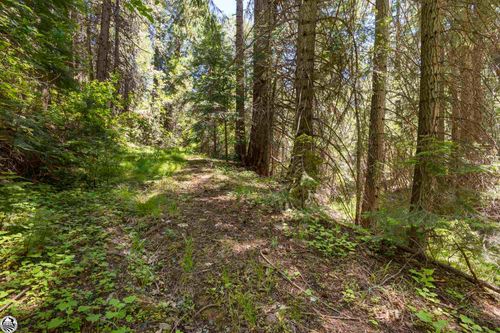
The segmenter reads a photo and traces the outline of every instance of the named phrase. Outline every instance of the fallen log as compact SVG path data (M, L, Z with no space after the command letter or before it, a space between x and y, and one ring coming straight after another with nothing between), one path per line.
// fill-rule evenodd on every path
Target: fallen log
M417 258L424 261L428 262L443 269L453 273L476 285L483 287L500 294L500 287L496 285L472 276L452 266L442 262L433 259L422 253L416 253L415 250L405 246L392 243L396 248L413 255ZM350 230L354 233L358 233L359 231L347 224L332 220L330 221Z
M447 264L431 258L424 254L419 254L415 257L432 264L459 276L472 283L478 285L496 292L500 294L500 287L493 284L470 275L452 266ZM394 245L399 249L406 252L411 254L415 254L415 251L407 247L400 245Z

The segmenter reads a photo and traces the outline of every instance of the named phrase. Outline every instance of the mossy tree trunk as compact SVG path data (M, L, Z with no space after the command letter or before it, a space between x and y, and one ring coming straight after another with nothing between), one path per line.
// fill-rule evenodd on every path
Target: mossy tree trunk
M310 195L315 189L317 183L319 160L318 155L315 150L314 139L314 126L313 122L314 114L314 65L317 12L317 0L302 0L300 6L297 42L297 63L295 85L296 83L296 113L295 126L296 130L290 168L291 188L290 194L294 204L298 206L304 206Z

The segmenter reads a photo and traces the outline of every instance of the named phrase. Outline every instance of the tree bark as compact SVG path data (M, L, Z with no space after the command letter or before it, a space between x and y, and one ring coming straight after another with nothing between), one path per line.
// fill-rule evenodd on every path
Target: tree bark
M121 11L120 4L120 0L116 0L115 4L114 21L115 26L114 47L114 54L113 71L115 72L117 71L120 64L120 9Z
M246 150L245 125L245 98L244 51L243 20L243 0L236 0L236 62L235 60L236 68L236 112L235 135L236 139L235 150L236 156L238 160L243 161L245 157Z
M225 159L227 162L228 158L228 134L227 125L227 121L228 120L224 119L224 139L225 155Z
M90 81L93 81L95 77L94 68L94 56L92 46L93 33L92 29L94 21L92 18L92 8L90 8L90 5L87 5L86 10L86 41L87 55L88 77Z
M252 123L249 146L246 158L246 165L260 175L265 176L269 175L270 158L272 142L272 134L274 114L273 103L271 96L271 80L270 76L271 58L271 34L275 13L274 0L254 0L254 33L253 66L254 70L253 75L253 102Z
M473 36L472 37L474 44L472 48L472 70L472 85L473 89L472 94L472 117L471 121L473 125L472 134L474 142L480 144L486 144L487 138L483 129L484 107L484 91L482 77L481 77L485 61L484 60L484 47L482 37L482 35L486 29L485 25L480 16L484 5L484 1L475 0L471 15L472 29ZM481 160L481 156L478 154L480 156L473 156L475 160Z
M292 182L292 195L299 205L303 206L307 197L314 188L304 188L302 181L302 177L307 176L317 180L318 172L318 159L314 145L314 126L313 122L314 112L314 67L317 9L317 0L301 0L297 41L297 64L295 84L296 86L296 115L295 124L296 128L295 137L290 168L290 174Z
M109 39L110 32L111 10L111 0L103 0L102 5L101 17L100 32L98 40L97 65L96 72L96 76L97 80L101 81L105 81L108 77L109 73L109 64L110 42L110 37Z
M355 198L356 200L355 205L354 220L355 224L360 224L361 214L362 197L364 188L362 164L363 158L363 128L362 123L363 113L360 107L360 103L359 99L360 95L359 81L360 77L359 58L359 53L357 40L356 35L357 37L358 1L356 0L351 0L350 4L351 8L349 27L349 34L352 38L353 46L352 50L354 59L351 61L350 70L354 75L352 82L352 91L354 102L353 108L355 120L356 132L356 166L355 175L356 189Z
M439 100L439 77L440 73L439 58L439 44L441 28L439 0L423 0L421 7L421 62L420 85L420 100L419 105L416 162L414 172L410 208L410 212L427 212L430 208L434 190L434 178L432 170L432 165L434 157L433 148L435 142ZM417 224L411 223L408 233L408 239L411 246L421 253L424 249L425 241L425 231L424 221Z
M217 121L214 115L212 126L212 140L213 146L212 157L217 157L217 135Z
M367 170L364 195L362 207L362 214L361 223L363 227L370 227L373 223L373 213L378 209L381 180L383 172L384 158L384 123L386 99L387 63L388 59L389 35L389 23L390 15L389 0L376 0L376 7L375 38L374 48L372 94L370 114L369 140L368 149Z
M445 128L445 120L447 116L446 112L445 93L445 83L444 71L441 71L439 78L439 99L438 112L437 136L440 142L444 142L445 140L446 129ZM440 67L443 68L445 60L445 52L444 41L441 41L439 56L440 56Z

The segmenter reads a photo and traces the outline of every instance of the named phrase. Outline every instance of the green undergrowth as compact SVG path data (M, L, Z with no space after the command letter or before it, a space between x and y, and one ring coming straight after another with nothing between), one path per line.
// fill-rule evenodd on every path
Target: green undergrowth
M380 287L376 284L390 276L403 276L405 281L398 289L413 301L405 305L405 311L418 328L427 332L492 332L492 323L466 295L467 284L458 278L443 279L443 272L439 272L441 285L435 285L435 270L413 263L407 267L396 268L396 272L389 273L388 268L399 252L395 245L401 243L405 230L391 227L391 223L402 226L401 220L408 220L408 213L398 216L391 214L382 214L376 218L385 221L379 227L393 231L379 234L351 225L347 226L332 220L323 207L318 205L305 209L287 209L289 198L285 189L271 179L258 177L252 172L242 171L228 165L217 166L232 184L232 195L238 200L244 200L258 206L261 211L274 212L281 211L284 215L285 219L281 226L285 236L303 241L307 246L323 256L337 262L355 261L360 251L386 256L388 262L380 272L372 272L373 285L366 289L360 287L360 283L354 279L345 281L341 299L343 304L354 306L363 306L361 299L368 299L376 308L379 296L373 291ZM253 315L258 292L251 292L250 285L245 285L246 289L240 289L230 274L223 273L221 286L216 288L229 312L237 313L232 319L236 330L258 327L262 320ZM454 222L460 230L471 224L469 221L460 227L457 221L449 221L436 221L436 225L442 225L442 228L436 228L436 232L441 234L440 239L450 234L448 228ZM481 276L495 276L494 272L496 268L485 265L481 266L475 259L474 264L478 265ZM377 321L375 313L370 321L376 328L383 324ZM280 241L275 237L271 242L271 247L276 248ZM470 258L475 258L471 248L464 248ZM435 247L440 245L433 238L430 245ZM437 253L445 256L447 249L443 248ZM308 290L312 299L316 298L314 291ZM452 243L460 241L455 238L446 240ZM459 266L466 272L467 267Z
M152 303L148 293L155 288L155 279L166 263L162 260L150 261L146 236L161 220L178 217L184 208L180 203L188 198L177 195L177 183L170 177L185 164L184 152L177 150L163 150L140 147L128 147L107 158L106 168L96 166L95 181L74 183L74 187L63 189L45 184L35 184L21 179L12 174L1 174L0 183L0 307L11 304L0 316L11 314L21 322L20 332L120 332L153 331L167 319L184 314L186 323L195 312L195 303L189 294L183 295L183 302L175 306L167 302ZM231 164L213 161L223 188L228 188L236 201L246 202L265 213L280 213L284 237L299 239L318 255L341 264L354 263L357 268L358 254L375 253L391 257L383 267L371 273L369 286L348 275L341 284L338 307L383 306L379 290L393 285L384 284L391 275L400 282L397 289L407 300L404 311L423 332L491 332L492 324L472 303L466 292L467 287L458 279L443 280L447 275L432 268L412 263L402 267L393 261L396 251L381 238L357 228L352 229L336 223L319 207L303 210L286 210L288 198L281 185L270 179L257 177L254 173L240 170ZM319 284L309 286L300 297L292 297L280 305L273 300L281 274L257 261L250 260L238 267L228 266L220 272L211 273L207 289L210 303L216 305L213 312L214 321L235 331L294 332L293 322L302 322L310 319L303 309L317 303L323 287ZM196 248L202 245L200 239L190 236L178 237L180 253L179 269L185 277L191 276L200 270ZM277 265L290 281L302 282L300 271ZM282 237L276 233L270 243L272 250L279 251ZM368 320L376 327L381 324L374 313ZM163 232L170 238L177 238L175 231L168 229ZM17 301L10 303L16 295L21 295Z
M468 283L458 277L454 278L444 272L440 272L439 287L437 284L436 269L422 266L415 262L411 262L406 269L407 262L395 275L406 276L405 288L414 302L407 302L406 309L421 329L426 332L445 333L462 332L473 333L486 332L499 332L493 330L494 323L482 314L480 309L472 303L470 298L466 295L469 290ZM388 263L383 270L386 277L386 269L391 263L389 257L394 258L398 250L391 245L390 239L385 239L372 234L365 230L357 227L347 228L333 221L319 207L315 209L288 211L290 224L284 224L283 229L286 236L302 240L310 247L320 252L323 256L337 260L350 255L351 260L357 260L357 252L359 248L387 256ZM355 302L360 295L351 285L356 285L356 281L345 281L346 287L342 292L342 300L347 303ZM369 287L367 292L378 287L375 281L380 279L375 271L370 277L374 281L374 285Z
M452 194L443 192L435 200L434 212L408 211L408 195L394 194L383 197L381 210L371 216L375 219L376 231L386 239L397 244L409 246L407 236L408 230L412 225L419 226L425 233L427 240L427 254L431 257L451 265L460 270L469 273L471 268L479 278L495 284L500 284L500 269L498 264L500 257L500 248L494 240L499 231L499 226L497 221L487 215L480 212L481 201L486 206L497 201L496 196L477 193L458 192Z
M253 172L240 170L231 165L223 164L216 167L220 173L229 178L232 189L231 195L240 201L244 200L258 206L265 211L273 212L280 211L286 208L288 200L288 194L283 187L283 186L271 178L259 177Z
M47 331L75 332L86 331L113 332L134 332L137 328L137 323L144 322L151 314L146 306L141 305L141 290L152 283L153 277L152 267L145 261L142 241L134 230L142 228L150 219L160 217L162 210L169 214L176 214L175 201L167 198L172 189L168 178L184 164L184 154L178 150L164 150L148 148L128 147L109 158L117 163L96 176L96 181L91 184L79 183L72 188L61 190L53 186L22 181L13 174L1 174L0 182L0 307L10 304L0 315L12 314L20 321L20 332ZM124 274L132 275L130 279L126 279ZM18 300L12 302L16 295L20 295Z
M415 283L414 288L415 293L421 298L426 301L425 306L417 307L411 304L407 305L408 308L418 320L421 327L431 332L440 333L448 332L451 333L463 332L472 333L494 333L495 331L484 325L479 324L473 319L469 317L478 315L474 308L467 303L466 296L454 288L450 287L446 288L442 294L447 298L451 298L458 306L451 308L443 304L438 293L440 292L435 284L434 269L423 268L418 270L414 268L410 270L411 276Z
M309 246L328 256L332 256L343 257L354 252L359 241L358 239L353 239L351 234L342 229L340 225L333 223L325 223L324 214L311 214L307 211L300 211L295 213L302 223L299 227L297 235L298 239L304 239Z
M289 298L285 304L277 303L273 297L279 281L279 275L274 269L267 267L256 261L251 260L246 262L245 267L237 270L226 267L217 276L213 276L209 281L210 285L209 294L213 302L223 310L224 315L217 318L218 323L227 327L233 332L291 332L295 331L291 322L301 322L304 318L303 309L309 305L301 298ZM262 312L268 312L267 316Z

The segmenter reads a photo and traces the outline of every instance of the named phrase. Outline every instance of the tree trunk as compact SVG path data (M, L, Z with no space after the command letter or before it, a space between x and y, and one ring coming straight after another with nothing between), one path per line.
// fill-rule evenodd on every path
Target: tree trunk
M236 79L236 112L235 135L236 140L235 149L236 156L238 160L243 161L246 153L245 122L245 93L244 70L244 53L243 18L243 0L236 0Z
M295 84L296 86L296 128L295 137L290 168L290 175L292 183L291 197L299 206L303 206L314 188L315 181L307 182L312 186L304 186L304 177L309 177L316 180L318 175L318 159L314 145L314 127L313 123L314 111L314 66L317 8L317 0L302 0L300 7L298 32L297 41L297 64Z
M128 112L130 109L130 98L131 82L131 78L126 74L124 79L123 96L123 101L124 105L123 108L123 112Z
M109 38L111 14L111 0L103 0L102 4L101 19L100 32L98 40L97 65L96 72L96 76L97 80L101 81L105 81L108 77L109 71L109 59L108 61L110 50L110 38Z
M93 33L92 29L94 21L93 21L91 12L93 8L86 7L86 41L87 55L88 77L90 81L93 81L95 77L94 68L94 56L92 46Z
M228 158L228 136L227 125L227 121L228 120L224 119L224 139L225 155L225 159L227 162Z
M471 121L473 125L472 132L474 142L480 144L486 144L487 140L483 127L484 109L484 92L482 78L481 77L485 61L484 60L484 48L482 35L486 29L485 24L480 16L482 11L489 7L485 6L484 1L475 0L474 3L474 9L472 9L471 17L473 36L472 59L472 85L473 89L472 94L472 112ZM479 152L478 156L473 156L476 161L480 162L482 157Z
M217 157L217 122L215 116L214 116L213 120L212 129L212 133L213 149L212 154L214 158Z
M361 224L365 227L370 227L373 223L373 214L378 208L381 180L383 172L384 156L384 122L386 98L387 65L389 41L389 23L390 15L389 0L376 0L376 7L375 40L374 48L373 71L373 90L371 103L367 168L364 196L363 200Z
M113 71L117 71L118 70L118 66L120 66L120 0L116 0L115 5L115 18L114 16L115 22L115 46L113 64Z
M482 184L478 173L463 171L472 164L478 165L485 162L484 158L489 155L485 150L488 140L484 127L487 123L484 118L485 114L484 84L482 78L482 74L485 64L485 50L488 44L484 37L488 27L487 11L492 10L482 1L474 1L467 4L457 27L461 32L453 35L455 43L451 47L454 63L453 69L458 79L451 84L454 88L452 92L452 139L457 149L454 152L452 168L455 173L453 178L457 191L461 188L476 189ZM462 29L466 33L465 37L462 33Z
M120 64L120 9L121 11L120 4L120 0L116 0L115 4L114 21L115 26L114 47L114 54L113 71L116 73Z
M75 23L77 27L74 32L72 40L72 62L71 67L73 70L73 76L76 81L80 84L84 83L85 77L85 71L83 70L85 65L82 61L85 59L85 32L86 26L84 17L82 16L82 12L78 10L70 10L70 16Z
M437 122L438 120L437 127L437 136L440 142L444 142L445 140L446 129L445 128L446 111L445 94L445 86L444 81L445 83L444 71L440 71L439 82L439 100ZM443 68L445 60L445 52L444 41L441 41L440 44L439 58L440 63L440 67Z
M115 75L119 74L120 56L120 0L115 0L114 15L114 37L113 66L112 71ZM115 94L117 98L120 96L121 85L122 83L122 78L119 76L115 84ZM120 113L119 106L113 103L112 108L114 114Z
M410 212L424 212L430 209L434 188L434 180L432 163L435 157L433 153L433 146L435 142L438 110L439 104L439 46L441 27L439 8L439 0L423 0L421 7L421 62L420 85L420 98L418 120L418 127L416 157L410 206ZM420 252L424 251L425 241L425 219L417 224L411 224L408 235L410 246Z
M394 60L395 74L394 74L397 78L401 72L401 42L402 38L401 37L402 33L401 20L401 5L402 7L401 1L403 0L396 0L395 7L396 7L395 28L395 44L396 48L394 56Z
M252 123L249 146L246 158L246 163L248 167L263 176L269 175L269 170L272 139L273 120L274 116L273 111L273 103L270 92L271 88L270 70L271 64L271 32L275 15L274 0L254 0L254 36L253 65L254 69L253 76L253 102Z

